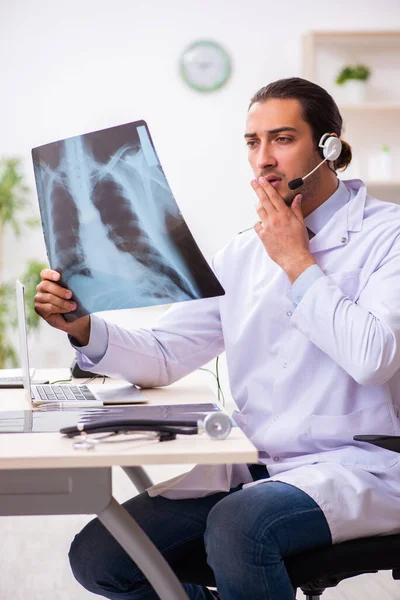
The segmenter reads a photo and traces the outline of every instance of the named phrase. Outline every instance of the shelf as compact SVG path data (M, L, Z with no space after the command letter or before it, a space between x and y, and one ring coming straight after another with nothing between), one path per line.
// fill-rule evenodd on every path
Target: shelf
M308 44L314 47L328 47L334 45L339 49L362 48L367 48L372 45L379 49L391 49L400 45L400 30L389 30L387 31L325 31L311 32L307 34L309 38Z
M400 181L393 180L391 181L387 181L372 180L368 181L365 181L366 187L370 187L391 188L400 187Z
M374 105L379 104L381 98L384 99L385 90L391 93L386 98L387 103L390 103L390 109L399 103L398 66L398 61L400 50L400 30L380 30L348 31L344 30L328 31L311 31L303 36L303 73L305 78L318 83L335 97L333 82L340 69L347 64L367 64L371 70L371 82L374 95L370 97ZM346 98L338 99L340 103L346 104Z
M303 73L305 78L315 82L332 95L338 106L343 119L343 127L344 137L353 149L354 160L350 166L348 175L345 171L340 178L347 179L355 178L356 174L362 174L369 193L383 200L393 201L394 197L400 205L400 140L397 131L400 120L400 81L399 77L400 45L400 29L396 30L366 30L362 31L342 30L311 31L304 36L303 57ZM345 86L336 85L336 77L343 67L351 64L365 64L370 68L371 76L367 83L366 96L358 100L347 92ZM385 170L379 169L380 161L380 152L383 146L389 146L393 165L392 180L376 180L376 176L383 176Z
M342 111L357 111L361 112L372 111L381 111L385 112L390 111L400 111L400 103L373 102L364 102L366 103L358 104L354 103L342 104L339 105L339 109Z
M373 38L386 39L391 36L397 37L400 32L399 30L390 30L338 30L312 31L308 34L315 38L320 39L324 39L328 37L335 37L340 40L352 38L360 39L369 38Z
M400 187L400 180L388 180L390 181L384 180L381 181L377 180L366 180L361 177L357 178L360 179L364 182L367 187L371 187L385 189L390 189ZM339 178L340 180L345 181L347 180L345 172ZM356 177L352 177L351 179L355 179Z

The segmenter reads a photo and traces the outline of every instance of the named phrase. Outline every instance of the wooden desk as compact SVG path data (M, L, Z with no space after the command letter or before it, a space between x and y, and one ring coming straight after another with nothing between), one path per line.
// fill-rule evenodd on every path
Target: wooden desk
M125 510L112 496L111 466L121 466L140 490L144 489L149 481L141 466L152 464L174 464L193 463L210 464L257 463L257 450L238 428L234 428L226 440L219 441L210 439L206 434L194 436L179 436L176 440L160 444L152 441L126 442L119 444L98 446L93 450L73 450L72 441L56 433L0 434L0 515L86 514L97 514L99 518L144 573L162 600L189 600L175 575L154 545ZM144 390L150 404L174 404L215 402L215 398L211 391L202 381L202 374L196 373L166 388ZM4 390L0 391L0 410L13 410L30 408L21 389ZM51 381L68 377L66 370L38 371L36 377L46 377Z

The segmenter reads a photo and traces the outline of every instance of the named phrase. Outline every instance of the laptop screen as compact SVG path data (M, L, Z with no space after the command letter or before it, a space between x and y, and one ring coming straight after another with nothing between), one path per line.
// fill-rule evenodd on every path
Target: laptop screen
M32 400L31 382L30 373L28 347L27 332L25 306L25 287L18 279L16 282L16 297L18 321L19 338L21 367L24 390L27 401L31 404Z

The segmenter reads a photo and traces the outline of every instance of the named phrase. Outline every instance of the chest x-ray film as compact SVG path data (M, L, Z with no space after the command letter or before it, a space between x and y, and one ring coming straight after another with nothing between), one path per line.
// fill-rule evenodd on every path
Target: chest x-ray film
M161 166L146 123L139 121L70 138L34 148L32 153L42 224L48 257L51 268L61 272L61 284L72 291L78 309L64 316L70 321L93 312L164 304L223 295L224 291L202 254L183 219Z

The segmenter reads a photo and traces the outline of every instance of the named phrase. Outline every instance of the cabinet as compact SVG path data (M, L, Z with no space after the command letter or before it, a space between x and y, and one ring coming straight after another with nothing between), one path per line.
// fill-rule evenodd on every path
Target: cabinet
M339 174L340 178L346 179L358 177L366 182L369 193L381 199L400 203L400 31L316 31L308 33L304 38L303 51L303 73L304 77L322 86L333 96L338 105L344 121L343 138L351 145L353 152L353 160L347 171ZM346 85L338 86L335 82L336 76L345 65L364 64L370 68L371 75L365 85L365 99L358 103L350 102ZM386 178L380 164L381 151L384 146L388 146L391 165L391 175Z

